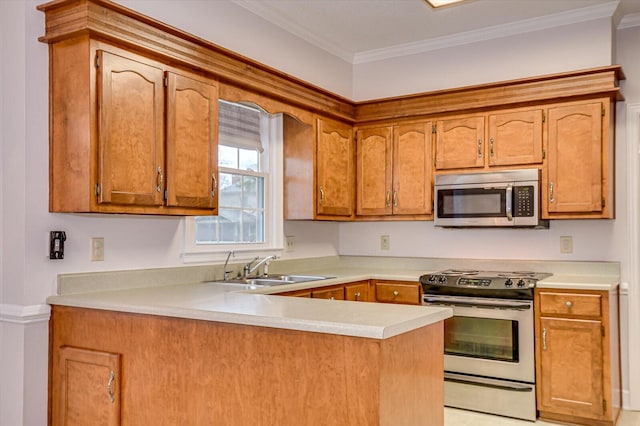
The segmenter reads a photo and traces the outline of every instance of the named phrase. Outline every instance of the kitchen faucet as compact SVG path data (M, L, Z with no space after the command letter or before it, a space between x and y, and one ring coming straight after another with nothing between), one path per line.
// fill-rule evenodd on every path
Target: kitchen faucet
M277 259L276 255L271 255L265 257L252 267L251 266L255 261L259 259L259 256L257 256L252 260L245 265L243 269L244 271L244 278L247 278L251 273L255 271L264 264L264 268L263 275L268 275L268 267L269 261Z
M230 273L233 271L227 270L227 265L231 256L234 256L235 258L235 254L233 250L231 250L228 254L226 260L224 264L223 271L223 278L224 280L228 280L230 277Z

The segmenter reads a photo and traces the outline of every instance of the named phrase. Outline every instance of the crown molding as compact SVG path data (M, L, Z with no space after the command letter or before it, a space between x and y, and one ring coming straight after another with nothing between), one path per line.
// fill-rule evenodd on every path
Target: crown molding
M601 18L612 17L618 5L617 0L599 5L587 7L577 10L558 13L541 17L513 22L508 24L493 26L481 29L406 44L355 53L353 63L358 64L377 61L390 58L414 54L489 40L506 37L588 21Z
M618 30L625 29L640 26L640 13L634 13L632 14L624 15L616 29Z

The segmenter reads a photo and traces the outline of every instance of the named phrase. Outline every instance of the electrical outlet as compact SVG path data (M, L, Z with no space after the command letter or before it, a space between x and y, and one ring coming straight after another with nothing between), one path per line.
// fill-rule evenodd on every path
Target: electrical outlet
M560 239L560 253L569 254L573 252L573 245L572 236L561 236Z
M389 235L381 235L380 238L380 249L383 250L390 250L390 239Z
M295 236L286 236L285 239L285 251L290 252L295 250Z
M91 261L104 261L104 237L91 237Z

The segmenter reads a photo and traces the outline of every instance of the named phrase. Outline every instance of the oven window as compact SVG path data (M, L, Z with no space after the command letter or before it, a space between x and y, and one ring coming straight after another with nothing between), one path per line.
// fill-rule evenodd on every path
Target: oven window
M472 189L438 190L438 216L442 218L486 217L506 217L506 190L502 189L493 189L475 188Z
M473 317L455 316L445 320L444 333L444 344L445 354L513 362L519 362L518 343L518 322L512 320L492 319Z

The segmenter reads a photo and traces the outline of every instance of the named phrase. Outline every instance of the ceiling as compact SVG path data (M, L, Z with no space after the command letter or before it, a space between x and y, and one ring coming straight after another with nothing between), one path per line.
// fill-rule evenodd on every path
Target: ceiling
M468 0L464 3L433 9L423 0L231 0L236 4L301 38L351 63L359 63L476 41L512 35L567 24L614 16L616 25L622 14L640 22L640 0Z

